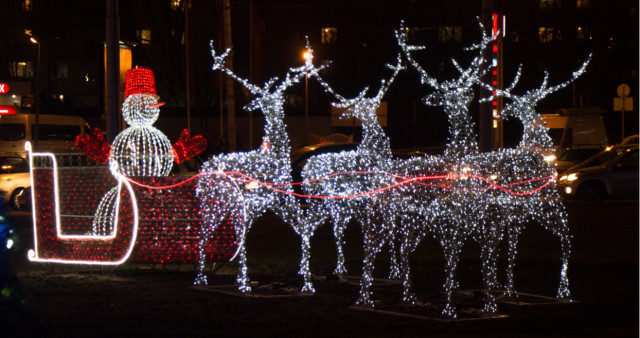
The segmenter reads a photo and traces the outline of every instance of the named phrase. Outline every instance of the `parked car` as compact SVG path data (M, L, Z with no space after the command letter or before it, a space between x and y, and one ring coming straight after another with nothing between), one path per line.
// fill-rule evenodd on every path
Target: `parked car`
M579 148L570 148L565 150L558 158L556 162L556 171L560 174L567 169L576 165L597 154L604 149L600 147L581 147Z
M298 149L291 154L292 168L292 178L293 182L301 182L302 180L301 174L305 164L310 157L326 153L338 153L336 152L355 150L357 147L358 143L340 143L336 144L332 143L323 143L314 145L306 146ZM300 187L299 185L294 187Z
M563 150L567 148L588 147L605 147L607 144L606 131L604 123L602 119L602 109L595 107L587 107L583 108L563 108L559 109L554 113L541 114L541 117L548 128L556 153L556 157L560 157Z
M92 129L87 122L81 117L69 115L41 114L16 114L14 115L7 115L0 117L0 152L15 152L26 158L27 154L25 150L25 142L30 141L35 151L42 152L65 153L79 153L75 143L76 136L87 132ZM35 145L36 134L36 125L38 129L37 146ZM36 118L39 122L36 124Z
M563 173L558 182L558 187L562 195L567 198L592 199L600 199L610 197L638 197L639 189L639 178L638 145L631 147L626 147L622 146L608 149L591 158L583 163L569 169Z
M620 143L620 145L633 144L638 144L639 142L639 135L637 134L633 135L631 135L624 138L622 140Z
M601 165L615 158L624 152L628 149L639 146L637 145L630 144L628 145L622 145L610 146L593 156L567 169L566 171L576 171L583 168Z
M9 204L12 209L17 210L22 210L27 211L29 198L24 198L28 196L28 190L30 187L30 179L29 166L25 159L18 154L0 153L0 196L3 202Z

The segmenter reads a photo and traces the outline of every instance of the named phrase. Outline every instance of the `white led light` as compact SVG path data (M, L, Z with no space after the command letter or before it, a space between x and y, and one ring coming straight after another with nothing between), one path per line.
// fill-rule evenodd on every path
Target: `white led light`
M308 76L313 76L326 66L315 67L312 63L312 58L306 58L305 66L290 69L282 81L275 77L268 81L261 87L251 84L245 79L239 77L224 65L225 60L229 53L230 49L218 55L210 42L211 52L214 61L212 69L222 71L245 87L255 98L245 106L245 110L261 110L266 120L262 147L253 151L224 154L214 156L203 164L196 192L202 210L203 226L200 235L200 243L199 272L193 284L206 285L205 265L206 261L205 252L212 233L223 222L229 220L236 231L238 246L237 255L240 267L237 279L240 292L250 292L246 263L245 237L255 219L268 210L272 210L286 222L301 238L302 255L299 274L304 278L303 292L314 292L309 265L311 228L300 220L304 218L298 202L293 195L270 190L266 186L251 182L243 187L231 173L237 173L250 177L256 181L282 185L283 191L294 193L291 184L290 143L284 120L284 92ZM311 49L307 48L308 52L312 53Z
M553 146L548 131L539 115L535 110L536 104L547 95L564 87L583 73L588 61L568 81L553 87L547 87L548 73L539 89L530 90L521 95L514 95L512 91L520 76L520 69L513 83L509 88L502 90L479 81L488 69L483 52L492 40L480 24L484 40L473 48L481 50L465 70L454 59L453 64L461 72L458 78L442 82L430 76L411 55L412 51L425 48L407 45L405 30L402 26L396 33L398 42L410 64L418 71L422 83L431 86L435 91L424 99L427 105L442 105L448 118L450 135L442 159L451 178L461 175L455 183L466 189L439 192L421 207L412 209L423 210L422 218L431 222L429 228L440 241L445 254L446 268L444 289L447 296L447 303L443 312L444 316L455 317L456 313L450 294L458 285L455 279L455 270L462 244L469 235L481 245L484 286L486 290L484 312L497 312L495 297L491 291L497 287L497 245L504 233L508 234L509 245L506 290L509 295L515 295L513 276L518 235L528 219L533 219L560 237L562 249L560 281L557 296L561 298L569 298L567 273L570 250L570 239L565 210L555 188L555 163L545 161L545 154L553 154ZM508 149L485 153L479 153L468 108L473 96L473 86L484 86L494 93L490 98L481 98L481 102L492 101L501 96L511 100L500 113L500 117L513 116L522 122L524 131L522 140L516 149ZM529 179L520 188L527 186L529 190L535 190L536 194L503 194L498 191L477 189L477 182L469 177L490 177L497 184L506 186L523 179ZM550 178L549 184L541 185L537 178Z
M380 202L380 197L387 194L370 194L366 192L374 191L395 184L395 178L387 173L394 170L396 164L393 160L389 138L385 134L377 119L376 112L392 82L403 68L401 54L397 55L395 66L387 65L393 72L388 79L381 80L380 89L371 96L367 96L368 87L361 91L357 97L348 99L337 93L315 71L314 75L325 90L339 101L333 106L346 109L342 116L356 118L362 121L362 140L355 150L313 156L308 159L302 171L304 181L303 188L306 194L312 196L338 196L344 198L308 198L308 215L305 221L311 233L328 219L332 220L337 254L337 261L334 273L343 277L347 273L343 249L345 229L350 220L358 221L362 228L365 256L364 260L360 296L356 304L372 307L371 290L373 275L373 264L376 255L386 243L393 244L395 213L387 212L393 208L389 203ZM392 275L399 273L395 259L395 250L392 249Z

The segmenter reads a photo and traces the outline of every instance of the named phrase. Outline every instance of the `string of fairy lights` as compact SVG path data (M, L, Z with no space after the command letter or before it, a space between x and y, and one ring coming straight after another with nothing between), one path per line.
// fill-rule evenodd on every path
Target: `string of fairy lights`
M399 50L395 64L387 66L393 72L381 81L379 89L370 95L368 86L352 99L338 93L320 75L327 65L315 66L311 57L302 66L290 68L282 80L274 76L260 87L239 76L224 64L232 49L217 54L211 41L212 69L221 71L247 89L253 98L243 109L261 111L266 120L262 145L256 150L215 155L205 162L198 176L169 186L143 184L138 177L167 176L174 160L181 161L201 147L203 140L183 134L177 147L152 125L158 117L159 105L152 76L146 69L130 81L140 81L137 89L127 93L123 108L123 116L129 127L117 136L109 154L97 157L108 160L116 176L126 178L127 183L146 189L170 189L185 184L193 184L203 223L197 234L198 268L194 285L207 285L206 266L213 233L222 227L233 229L239 268L236 280L240 293L252 292L248 275L245 239L253 222L267 211L273 211L301 237L300 275L303 279L302 293L315 293L310 267L311 239L319 226L331 220L337 251L336 275L347 275L344 253L344 231L350 221L357 221L362 228L364 259L358 306L375 307L372 296L373 272L376 255L388 244L392 252L391 274L402 279L402 303L417 304L419 300L412 290L410 255L428 234L439 240L445 258L444 291L446 299L441 315L450 318L457 317L453 292L460 287L456 278L456 269L464 243L471 238L480 244L484 290L484 312L497 313L496 290L503 286L509 296L516 296L514 274L518 239L526 223L535 221L559 237L562 251L558 298L569 298L568 265L571 239L566 212L555 187L555 168L550 156L553 152L551 140L536 108L539 101L574 81L585 71L591 57L565 82L549 87L547 73L540 88L514 93L521 74L520 68L511 86L503 90L481 81L491 67L483 55L495 39L480 24L481 41L465 50L476 53L467 66L451 60L459 76L443 81L431 76L413 55L426 47L409 44L404 23L395 32ZM362 123L362 140L355 150L310 157L302 170L303 182L292 182L290 141L284 121L285 92L305 78L314 78L336 101L333 106L345 109L343 116L359 119ZM390 87L400 72L410 68L418 73L421 83L433 91L422 100L425 105L442 108L447 117L449 134L443 154L403 159L392 156L390 140L379 123L376 113ZM493 94L480 102L502 97L508 101L500 115L504 118L516 118L523 123L523 137L518 147L487 152L479 152L470 111L478 87L489 89ZM118 212L118 189L106 193L97 207L92 232L96 237L112 235ZM508 239L506 283L499 285L497 267L499 242ZM87 149L107 149L85 137L82 142ZM306 198L309 208L301 208L298 198ZM302 185L303 194L294 191L294 185Z
M213 69L222 71L245 87L255 97L244 109L249 110L260 109L266 120L262 145L258 150L217 155L203 164L196 194L200 201L204 226L201 236L201 247L206 247L210 234L225 220L230 219L235 227L239 245L238 254L240 267L237 279L240 292L251 292L246 265L246 251L244 239L254 220L270 209L285 220L301 238L302 254L299 273L304 279L303 292L314 293L309 266L311 227L307 226L307 222L300 222L304 217L297 200L293 195L278 193L254 182L243 182L227 176L221 176L217 174L226 171L237 171L263 182L282 183L291 183L290 143L284 120L284 96L287 89L299 83L305 77L314 75L327 66L316 67L309 60L304 66L290 69L282 81L276 77L270 79L261 87L252 84L247 80L238 76L224 65L224 61L229 54L230 48L218 56L211 41L211 53L214 60ZM198 285L207 285L204 255L201 255L198 275L194 283ZM293 192L292 186L283 186L286 191Z
M332 221L337 254L337 261L334 273L344 277L347 273L343 248L344 242L344 231L351 220L357 220L361 227L364 241L368 243L364 246L365 256L359 304L370 306L374 303L369 296L373 278L373 260L383 245L390 242L393 232L388 220L378 223L369 211L379 192L396 183L396 178L387 174L393 167L392 155L390 141L379 124L376 112L392 82L403 68L401 55L397 55L395 66L387 65L393 72L388 79L382 80L378 91L372 97L367 97L368 88L363 89L356 98L348 99L339 94L317 74L313 74L325 90L338 100L333 107L344 108L343 117L350 117L360 119L362 126L362 140L355 150L320 155L309 158L302 171L304 192L310 196L354 196L348 199L308 198L308 225L313 231L328 219ZM379 236L382 227L385 235ZM334 173L346 173L342 175L331 175ZM374 193L361 194L370 191Z

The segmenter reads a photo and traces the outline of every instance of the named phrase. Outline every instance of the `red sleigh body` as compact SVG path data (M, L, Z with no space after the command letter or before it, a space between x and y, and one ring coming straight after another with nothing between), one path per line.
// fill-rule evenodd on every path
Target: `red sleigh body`
M51 154L29 152L31 170L34 235L34 248L29 255L30 261L77 264L116 265L126 262L149 263L196 263L199 257L199 247L202 224L199 205L195 195L197 180L186 177L153 177L115 178L107 166L89 165L88 160L77 164L79 156L66 158L68 163L58 164L58 158ZM235 255L237 247L234 230L227 222L214 231L205 251L208 261L227 261ZM98 205L105 193L118 186L117 210L113 218L113 231L106 235L95 235L92 226Z

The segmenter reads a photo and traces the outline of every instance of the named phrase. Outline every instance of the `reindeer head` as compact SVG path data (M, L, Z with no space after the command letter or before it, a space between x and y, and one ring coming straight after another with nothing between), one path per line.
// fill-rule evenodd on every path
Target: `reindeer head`
M213 41L210 41L210 47L212 56L214 60L212 70L220 70L240 83L252 94L256 97L243 108L246 110L254 110L259 109L266 113L265 109L272 107L282 106L284 103L284 91L290 87L300 82L302 78L308 75L316 74L321 70L328 66L323 64L319 67L314 66L311 59L306 61L304 66L290 69L287 73L284 80L278 83L279 79L277 76L270 79L261 87L252 84L246 79L239 77L225 65L225 60L231 52L231 48L229 48L223 53L218 56L213 45Z
M520 66L514 79L510 86L505 89L499 89L485 83L480 84L493 92L492 96L483 100L494 100L497 96L502 96L511 100L505 106L500 113L501 116L506 117L512 116L519 119L523 125L523 138L519 147L535 153L539 153L543 156L552 159L553 148L551 138L548 134L548 130L536 109L538 102L548 95L560 89L565 87L575 80L585 71L587 66L591 58L591 54L578 70L573 73L571 79L552 87L548 87L549 74L545 72L543 81L539 88L531 89L519 95L513 94L513 90L520 78L522 67Z
M386 67L394 71L388 79L383 79L379 89L375 96L367 97L368 87L366 87L361 91L357 97L351 99L347 99L333 92L340 101L340 102L332 104L334 107L341 108L346 108L341 117L346 118L356 118L361 120L364 125L370 125L377 122L377 118L376 111L380 105L384 96L392 83L400 71L404 69L401 63L402 63L401 54L397 54L397 62L395 66L387 64ZM330 87L325 82L324 87ZM324 81L320 78L318 79L324 83Z
M591 59L591 53L587 59L577 71L573 72L572 76L569 80L552 87L548 87L549 73L545 71L543 80L539 88L531 89L519 95L513 94L513 90L520 78L522 69L521 64L514 79L509 87L505 89L499 89L485 83L480 84L494 93L488 98L482 100L487 101L494 100L497 96L502 96L511 100L505 106L500 114L505 117L510 116L516 117L525 123L533 120L540 115L534 110L539 102L548 95L557 91L567 86L584 73Z
M486 67L487 61L484 57L485 52L490 43L494 40L495 36L488 35L479 19L478 21L479 26L482 33L482 39L480 43L464 49L467 50L478 50L478 54L473 59L466 69L461 66L455 59L452 59L452 63L459 73L460 77L441 82L429 75L413 57L411 53L417 50L425 50L424 46L411 45L407 44L406 35L406 29L402 22L399 29L395 31L396 38L398 43L407 59L418 72L422 83L430 86L436 91L424 98L424 103L433 106L442 106L453 108L458 111L467 109L473 97L474 86L478 84L483 76L488 71L489 67Z

